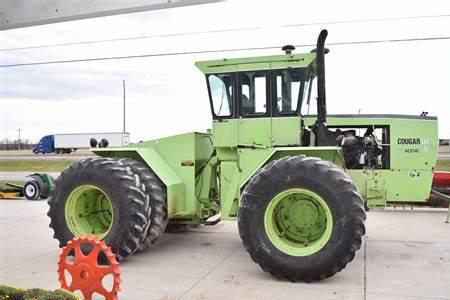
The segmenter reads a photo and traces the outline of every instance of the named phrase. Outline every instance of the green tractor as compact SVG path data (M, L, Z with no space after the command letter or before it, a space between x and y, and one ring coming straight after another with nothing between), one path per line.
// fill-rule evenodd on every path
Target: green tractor
M57 180L49 202L50 225L62 247L75 236L94 235L104 240L113 250L119 260L151 246L163 232L180 230L188 226L205 224L211 225L223 220L237 220L240 237L251 257L266 272L291 281L315 281L330 277L344 268L354 257L361 244L365 229L366 209L401 202L425 202L429 194L437 152L437 118L428 116L392 115L326 115L324 56L328 49L324 48L327 31L323 30L318 37L317 48L309 53L293 54L294 46L285 46L283 55L218 60L197 62L196 66L205 74L213 121L212 130L206 133L193 132L129 145L125 147L92 149L99 156L78 161L62 172ZM312 83L317 76L317 115L306 115L305 110L309 109Z

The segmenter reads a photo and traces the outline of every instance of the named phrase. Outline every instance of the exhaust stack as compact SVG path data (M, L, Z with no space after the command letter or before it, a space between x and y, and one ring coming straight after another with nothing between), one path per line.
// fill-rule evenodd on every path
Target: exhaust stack
M326 108L326 100L325 77L325 67L324 56L328 51L324 47L325 41L328 34L327 30L322 30L319 35L317 42L316 50L317 78L317 87L318 91L317 104L317 124L321 123L323 125L326 121L326 117L327 113Z

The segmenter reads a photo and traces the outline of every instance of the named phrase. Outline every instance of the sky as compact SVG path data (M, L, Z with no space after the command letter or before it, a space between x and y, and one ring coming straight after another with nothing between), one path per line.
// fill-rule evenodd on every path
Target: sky
M211 126L211 117L204 75L193 65L195 61L213 59L279 54L283 45L314 44L321 29L326 28L329 33L327 43L340 42L450 36L450 17L387 19L392 18L439 15L450 15L450 1L438 1L302 1L286 0L270 1L230 0L225 2L74 21L10 30L0 32L0 49L86 41L241 28L254 28L249 30L181 35L122 41L4 51L0 51L0 65L17 63L157 53L276 46L281 48L275 49L211 53L18 67L0 68L0 138L17 138L18 128L22 128L22 137L37 142L44 134L122 131L122 80L126 80L127 118L126 130L131 133L132 141L146 140L191 131L204 131ZM423 110L439 118L439 138L450 138L450 40L329 46L330 52L326 57L327 108L329 114L350 113L379 113L419 115ZM296 48L295 52L309 52L313 47ZM317 23L309 26L285 26L306 23ZM359 22L341 23L335 21L368 20Z

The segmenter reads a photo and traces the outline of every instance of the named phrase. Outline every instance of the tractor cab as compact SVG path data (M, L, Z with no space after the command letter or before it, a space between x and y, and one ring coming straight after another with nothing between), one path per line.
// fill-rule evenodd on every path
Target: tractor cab
M196 62L197 66L206 76L213 122L213 135L215 147L235 147L239 146L266 147L296 145L302 145L301 138L302 133L301 118L301 109L309 100L311 93L311 84L315 74L316 53L292 54L294 48L292 46L282 48L287 49L285 55L230 59Z

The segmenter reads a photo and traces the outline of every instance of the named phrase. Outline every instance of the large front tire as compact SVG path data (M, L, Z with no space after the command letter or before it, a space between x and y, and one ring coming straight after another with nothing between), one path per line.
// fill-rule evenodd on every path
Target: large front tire
M76 236L87 235L92 235L104 240L112 249L120 261L135 252L146 237L150 212L150 207L145 192L145 186L138 175L123 163L111 158L96 157L78 161L63 171L56 181L48 202L50 207L48 213L51 220L50 226L54 231L54 237L60 242L60 247L64 247L69 240Z
M360 248L365 229L364 224L365 214L362 200L352 180L341 169L329 162L316 158L301 156L293 156L273 161L258 171L251 179L245 188L241 198L238 219L239 232L245 247L254 261L260 265L263 270L279 278L284 278L294 282L299 281L311 282L330 277L344 268L354 257L356 251Z

